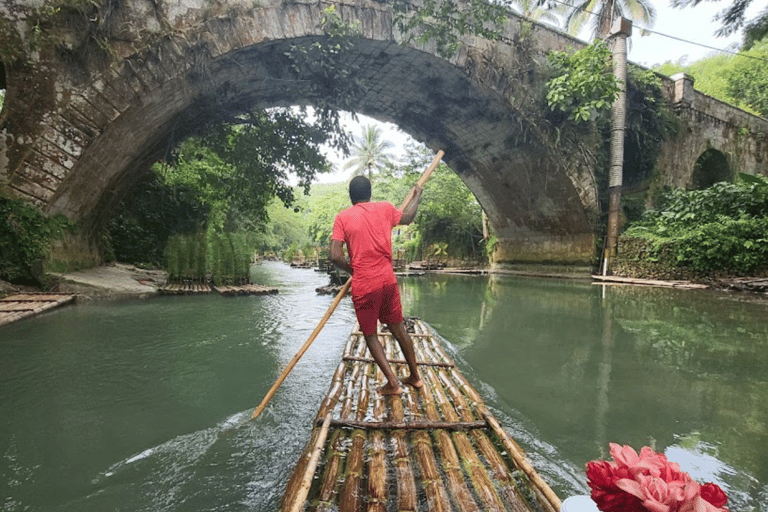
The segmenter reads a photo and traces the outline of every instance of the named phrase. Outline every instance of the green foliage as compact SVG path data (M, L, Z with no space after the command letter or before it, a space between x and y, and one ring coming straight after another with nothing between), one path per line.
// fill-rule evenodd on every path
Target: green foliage
M765 63L768 58L768 40L753 44L750 50L741 51L738 55L717 55L686 65L679 61L675 63L667 62L653 68L658 72L668 76L683 72L693 76L697 90L755 114L764 116L768 114L768 67Z
M4 103L5 91L5 89L0 89L0 111L2 111Z
M160 266L164 260L164 250L169 238L176 233L193 233L205 226L207 219L207 209L196 199L193 192L183 187L173 188L164 185L154 173L147 173L135 187L131 196L123 200L108 226L110 248L113 256L117 261Z
M744 39L743 50L750 50L755 44L768 38L768 9L764 9L762 13L756 18L745 25L744 32Z
M405 43L415 41L420 43L434 42L439 55L445 58L452 58L456 53L460 45L459 37L470 34L496 41L500 34L500 28L506 20L507 9L501 5L481 0L468 0L466 3L462 2L461 9L455 0L426 0L416 9L409 3L397 0L394 4L396 26L406 36Z
M308 234L311 241L316 245L325 246L329 244L334 220L337 214L344 209L351 206L346 182L332 186L320 187L314 187L305 210Z
M424 190L414 225L423 248L442 244L446 246L444 255L462 259L466 258L479 259L485 254L481 244L482 238L482 215L480 206L472 193L455 173L443 163L436 169Z
M688 191L680 189L669 190L662 196L660 206L647 212L642 220L631 225L625 232L625 236L642 238L650 241L650 258L656 261L663 260L673 265L689 267L699 272L724 271L746 274L768 270L768 177L741 174L738 183L720 182L705 190Z
M170 238L165 251L165 267L168 272L168 280L174 282L206 282L209 278L213 284L222 285L243 284L249 282L252 248L254 244L253 236L246 232L223 233L210 229L191 234L177 234Z
M662 90L660 78L652 71L629 66L627 77L627 108L624 153L624 187L628 188L645 183L651 177L663 142L674 136L679 131L679 120L669 107ZM610 139L606 133L606 139Z
M567 118L578 123L588 121L593 118L593 113L610 109L619 91L618 81L612 73L610 63L610 51L602 41L596 41L587 47L572 53L554 51L547 56L557 75L546 82L546 99L551 110L565 113Z
M741 103L759 115L764 117L768 115L768 38L754 45L750 50L741 53L744 57L735 60L731 69L726 73L727 85L727 93L734 98L739 98Z
M65 232L73 227L70 221L62 215L48 217L28 201L10 197L0 193L0 278L10 281L29 282L39 282L33 266L48 255L52 242L64 235Z
M156 164L153 169L161 177L164 184L186 194L188 200L201 204L208 211L208 222L220 230L234 231L237 227L250 222L262 222L266 219L268 202L276 195L289 206L295 199L294 191L288 183L289 172L299 177L299 185L306 191L318 172L327 172L329 166L319 147L328 140L322 130L286 110L277 109L270 112L257 112L250 115L248 125L221 125L202 138L190 138L178 148L175 165Z

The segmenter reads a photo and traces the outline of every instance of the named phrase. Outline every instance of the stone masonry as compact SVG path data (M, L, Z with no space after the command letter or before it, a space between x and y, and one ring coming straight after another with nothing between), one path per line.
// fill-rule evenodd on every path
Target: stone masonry
M346 3L299 0L121 0L111 23L119 37L112 37L104 66L78 62L76 49L98 38L91 25L56 25L66 11L46 12L43 0L10 0L0 5L0 45L7 83L6 106L0 116L0 182L17 195L30 199L50 214L63 213L82 226L80 238L67 242L87 251L110 210L152 163L168 155L175 145L222 111L233 115L251 109L307 103L307 82L295 79L285 54L294 45L323 38L320 21L323 9L333 4L344 21L360 23L361 34L354 51L367 91L357 112L396 125L434 150L444 149L446 163L464 180L487 212L499 240L495 260L500 264L547 262L570 265L587 263L595 254L595 220L600 216L592 152L578 148L599 143L589 138L570 146L554 146L536 125L536 109L541 110L547 52L584 46L581 42L559 32L511 15L499 42L466 36L456 57L441 59L432 45L406 43L394 27L390 4L367 0ZM768 122L702 95L684 83L666 80L665 86L685 123L685 131L663 149L660 167L668 184L690 184L694 163L703 150L714 147L725 154L733 167L746 172L768 174ZM41 41L35 27L46 27L47 39Z

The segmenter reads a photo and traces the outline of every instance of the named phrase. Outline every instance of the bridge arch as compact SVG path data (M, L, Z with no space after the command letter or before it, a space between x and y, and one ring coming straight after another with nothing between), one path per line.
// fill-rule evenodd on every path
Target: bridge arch
M14 47L6 63L6 107L0 116L0 184L21 196L29 198L51 213L63 213L81 224L87 246L108 211L154 161L220 112L238 113L249 109L307 103L309 84L292 76L285 55L291 45L325 37L319 27L322 10L331 4L346 22L360 21L361 34L354 51L368 91L356 109L361 114L396 125L434 150L445 149L445 160L470 188L486 211L499 240L494 258L499 263L587 263L594 255L600 209L595 171L600 142L588 129L579 139L557 138L543 126L546 53L584 46L580 41L511 14L498 42L464 36L458 55L448 60L441 58L433 45L407 44L393 26L391 6L384 2L365 0L352 4L337 2L266 0L257 4L243 0L186 0L182 3L159 0L123 0L114 26L125 27L111 49L111 66L73 68L68 44L79 36L74 32L56 34L58 43L44 51L29 51L30 22L39 0L13 0L15 10L0 10L0 47ZM694 92L690 79L685 86L665 80L666 94L688 126L675 141L666 141L656 166L664 173L660 184L690 186L693 163L708 143L729 155L735 169L766 173L766 122Z
M726 155L722 152L713 148L709 148L702 153L695 162L693 170L693 181L692 185L694 189L699 190L706 188L718 182L733 180L733 173L729 165Z
M43 115L36 137L8 138L9 163L5 178L12 188L42 205L50 214L64 213L94 233L108 212L149 166L177 143L221 112L239 113L249 109L307 103L308 84L294 78L285 53L294 45L325 37L319 26L323 3L277 3L204 20L199 19L179 37L166 34L138 53L127 53L119 64L82 83L65 75L52 78L56 107ZM511 19L501 43L467 37L459 54L449 61L439 57L431 45L402 45L386 3L335 4L344 21L359 20L362 33L354 46L367 93L356 110L361 114L393 124L434 150L444 149L446 163L464 180L486 211L499 238L498 261L555 261L563 263L586 263L594 251L594 229L590 221L596 217L597 193L590 159L576 153L570 161L551 149L530 118L531 107L541 105L542 77L535 72L532 56L579 44L567 36L554 33L537 38L535 31L547 30L520 19ZM25 76L15 77L12 69L9 75L9 101L19 97ZM519 32L525 23L525 42Z

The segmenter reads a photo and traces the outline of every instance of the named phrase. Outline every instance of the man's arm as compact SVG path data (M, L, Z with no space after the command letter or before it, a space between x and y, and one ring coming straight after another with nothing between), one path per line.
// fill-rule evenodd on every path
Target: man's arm
M407 225L413 222L415 218L418 209L419 201L423 191L423 188L417 184L414 187L414 193L411 199L404 209L400 220L398 225Z
M334 240L332 238L330 246L330 256L331 262L341 269L347 272L351 275L353 271L351 266L347 260L344 254L342 241Z

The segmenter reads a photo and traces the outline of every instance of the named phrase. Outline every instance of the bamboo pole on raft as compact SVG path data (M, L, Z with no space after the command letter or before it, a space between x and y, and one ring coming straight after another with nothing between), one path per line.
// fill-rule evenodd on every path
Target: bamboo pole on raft
M262 413L290 372L304 354L323 328L338 305L351 286L351 276L339 292L329 307L324 316L301 348L291 360L273 385L268 391L264 398L254 411L250 419L255 419ZM437 166L444 155L444 151L439 150L429 167L423 174L417 183L417 186L423 187L425 183ZM415 194L415 186L403 202L402 209L408 205Z

